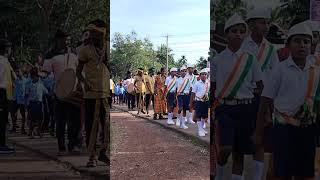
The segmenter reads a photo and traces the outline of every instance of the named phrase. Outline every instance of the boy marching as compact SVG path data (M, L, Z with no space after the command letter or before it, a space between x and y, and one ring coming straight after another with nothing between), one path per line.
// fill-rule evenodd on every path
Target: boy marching
M254 9L248 12L247 20L247 24L250 30L250 34L244 41L242 45L242 49L247 51L255 56L259 63L263 74L263 80L270 75L272 69L278 65L279 63L277 52L275 47L271 43L267 41L264 37L269 28L269 20L271 17L270 12L264 9ZM271 142L268 142L266 148L268 149L264 149L264 146L256 147L256 151L254 155L253 167L253 179L261 179L263 175L264 157L264 151L270 151L269 147ZM256 113L258 112L260 100L260 95L259 91L254 93L255 97L255 105ZM269 133L272 126L271 120L264 131L267 133Z
M189 91L189 95L190 97L192 93L192 89L193 85L197 82L197 77L198 76L194 75L194 65L193 67L190 63L187 67L187 72L186 77L189 78L190 86ZM187 121L189 124L194 124L195 122L193 120L193 110L191 106L189 106L189 110L186 111L186 115Z
M244 159L245 154L254 154L254 146L251 137L254 131L254 122L256 118L256 115L254 107L254 88L257 87L257 92L261 92L263 88L261 67L255 57L255 56L241 49L241 46L247 31L246 23L244 21L239 15L235 14L227 20L224 28L228 44L226 49L213 58L212 76L213 88L215 92L215 99L212 107L215 112L215 121L217 129L218 150L218 157L217 180L223 179L224 167L231 153L233 157L232 180L241 180L242 176Z
M181 70L181 78L180 76L177 80L176 87L177 91L176 95L178 100L178 117L177 117L180 122L179 126L183 129L187 129L188 128L185 124L186 120L186 111L189 111L189 107L190 97L189 92L190 88L190 84L191 84L190 80L186 75L187 71L187 67L183 67L179 70Z
M170 125L171 125L175 124L173 120L173 110L175 106L176 102L175 97L175 91L176 83L177 77L176 79L177 68L171 68L170 71L170 76L167 77L165 82L166 96L167 100L168 116L167 124Z
M192 108L194 103L195 109L195 120L197 121L198 129L198 136L202 137L206 135L207 133L204 129L203 127L205 122L205 119L208 118L209 98L210 81L207 80L207 75L208 73L206 68L200 71L200 80L195 83L192 89L192 94L190 100L190 105Z
M301 23L294 26L289 30L287 44L290 51L290 56L277 67L273 70L271 75L266 82L265 88L262 94L261 103L259 109L256 134L256 144L262 144L264 125L266 121L266 117L270 117L270 105L274 103L273 135L274 133L273 144L274 170L276 178L283 179L290 179L294 178L305 179L313 179L315 172L314 162L315 158L316 142L316 128L315 123L316 117L319 113L319 105L320 73L319 68L315 66L309 55L311 50L312 32L305 23Z

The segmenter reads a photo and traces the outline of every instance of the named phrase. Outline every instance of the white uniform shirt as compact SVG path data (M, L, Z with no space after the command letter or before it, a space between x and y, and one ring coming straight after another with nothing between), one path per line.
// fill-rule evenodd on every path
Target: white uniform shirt
M212 75L213 73L212 82L216 82L216 94L215 92L216 98L222 89L237 60L241 55L244 51L240 50L235 53L234 53L230 50L227 48L219 54L213 58ZM253 92L255 86L254 82L255 83L261 80L262 80L262 74L260 66L257 61L255 57L254 58L253 63L246 77L243 82L234 98L237 99L247 99L252 98L254 97Z
M268 45L271 43L269 42L268 42L264 37L262 42L259 47L252 39L250 34L244 41L241 48L245 51L246 51L256 56L256 58L257 58L259 51L259 49L262 43L264 42ZM268 77L270 74L273 68L277 66L279 63L278 55L275 47L272 52L268 63L266 68L263 73L263 78ZM262 65L263 64L260 64L260 68ZM264 61L264 60L265 59L261 60Z
M190 85L189 89L191 90L191 87L192 89L194 85L197 81L197 77L193 74L190 75L188 72L186 75L187 79L188 77L190 81Z
M174 87L170 90L168 86L169 86L170 83L171 85L172 80L177 78L175 77L172 78L172 76L168 76L165 81L165 86L169 89L166 89L170 92L168 93L174 93L176 91L176 87L175 89L176 85L174 85ZM177 83L176 81L175 84Z
M199 98L201 99L205 94L206 92L208 95L210 88L210 81L207 80L207 78L205 82L201 81L203 80L196 81L195 85L193 87L192 92L195 93L195 99L198 100L199 100Z
M183 77L178 78L176 82L176 88L174 88L178 91L181 87L182 86L184 85L183 84L184 80L187 84L187 85L183 92L180 93L189 94L190 90L190 86L191 84L190 79L188 83L187 82L188 78L189 79L186 75L183 79ZM181 92L183 89L183 87L182 87Z
M274 100L274 107L282 113L286 113L290 116L294 115L298 112L300 107L305 101L305 97L307 89L309 68L314 64L308 58L305 67L302 71L297 65L296 65L290 56L289 58L282 62L273 70L271 75L266 82L263 91L262 96L270 98Z
M0 56L0 88L6 89L7 87L7 85L8 81L7 83L5 72L6 72L6 68L8 68L8 66L9 62L7 58L3 56Z

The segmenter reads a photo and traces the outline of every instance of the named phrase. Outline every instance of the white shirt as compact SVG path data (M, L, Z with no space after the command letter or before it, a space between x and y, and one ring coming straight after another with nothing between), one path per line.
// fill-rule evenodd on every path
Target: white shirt
M191 84L190 85L190 91L193 86L197 81L197 77L193 74L190 75L188 72L186 75L187 78L189 78Z
M295 114L299 111L300 106L304 104L307 89L309 68L314 64L308 58L304 69L302 70L296 65L291 56L283 62L280 62L279 66L274 69L265 84L262 96L270 98L274 100L274 105L276 109L283 113L286 113L291 116Z
M218 95L223 87L237 60L241 55L244 51L240 50L235 53L234 53L230 50L227 48L219 54L213 58L213 62L212 71L213 76L211 77L212 81L212 82L216 82L216 94L215 92L216 98ZM239 99L247 99L252 98L254 97L253 92L253 91L255 87L254 83L258 82L258 81L262 80L262 74L260 66L257 61L255 57L254 58L253 63L248 73L238 91L234 98Z
M209 91L210 85L210 81L207 80L204 82L201 80L198 81L197 80L193 87L192 92L195 93L195 99L197 100L198 98L202 98L205 94L206 93L210 92Z
M134 84L134 79L132 78L128 78L130 79L126 79L124 82L125 85L129 86L129 84Z
M187 83L188 77L185 76L184 78L182 77L178 78L176 82L176 88L174 88L178 90L177 91L181 88L182 85L183 87L183 82L186 80ZM189 81L186 87L183 92L180 93L189 94L190 90L191 81L189 79ZM183 88L182 86L182 88L181 91Z
M168 76L165 81L165 85L167 88L170 88L168 87L170 83L171 85L171 82L174 80L172 79L176 79L176 77ZM170 90L170 89L167 90L170 92L168 93L174 93L176 90L175 86L176 88L176 85L173 86L175 87ZM176 84L176 82L174 83Z
M260 45L260 46L254 42L250 34L244 41L241 48L245 51L246 51L256 56L256 58L257 58L259 51L259 49L262 43L264 42L265 42L267 46L270 45L270 41L269 43L264 37L262 42ZM275 46L272 52L268 63L267 66L263 72L263 78L267 77L271 72L273 68L277 66L279 63L278 55ZM261 67L263 62L259 62L261 63L260 65ZM265 59L261 60L264 61L264 60Z
M9 61L8 60L6 57L0 55L0 88L6 89L7 87L7 83L8 83L6 79L6 75L5 73L7 69L5 68L8 68Z
M61 72L62 74L65 70L66 69L70 68L76 71L76 70L78 63L77 57L75 54L71 53L69 55L69 62L67 62L68 56L68 54L60 54L53 57L44 61L43 69L49 72L53 72L55 77L55 80L57 80L60 78Z

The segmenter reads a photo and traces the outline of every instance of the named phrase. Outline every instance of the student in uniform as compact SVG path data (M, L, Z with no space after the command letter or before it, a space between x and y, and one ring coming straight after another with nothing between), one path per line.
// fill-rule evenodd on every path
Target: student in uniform
M190 100L190 106L193 107L193 103L194 104L195 114L195 120L197 121L198 129L197 134L198 132L198 136L203 137L208 133L203 128L205 121L205 119L208 118L209 98L210 81L207 80L207 75L208 73L206 68L200 71L200 80L195 83L192 89L192 94ZM192 102L194 102L195 99L195 103Z
M185 125L186 119L186 112L189 111L189 107L190 97L189 93L190 89L190 83L191 85L190 79L186 76L187 70L188 69L184 66L180 68L181 74L181 78L180 76L177 80L176 86L177 94L176 94L178 101L178 117L177 117L180 123L179 125L181 129L185 129L189 128Z
M27 87L26 92L27 97L29 100L30 112L29 110L31 121L30 120L29 134L30 138L34 138L34 134L35 135L42 137L40 130L41 124L43 120L43 116L42 118L43 113L42 108L43 110L43 103L42 105L43 99L45 94L48 94L48 91L40 80L37 69L32 69L31 73L32 83Z
M260 64L261 70L263 73L263 80L270 75L271 70L279 64L279 61L276 49L270 42L268 42L264 36L268 32L269 26L269 20L271 16L270 12L264 9L254 9L249 11L247 17L247 23L250 33L247 37L242 44L242 49L256 56L256 58ZM264 146L256 147L256 151L253 158L254 159L253 164L253 179L261 179L263 175L264 163ZM255 91L255 108L257 114L260 102L260 93ZM266 127L265 132L270 136L272 126L272 122L270 120ZM271 146L269 141L265 143L267 143L265 151L271 151L269 147Z
M193 74L194 70L194 66L193 66L190 64L188 64L187 67L187 72L186 76L189 80L190 84L189 91L189 95L189 99L192 93L192 88L195 83L196 83L197 79L195 75ZM192 114L193 109L190 107L189 106L189 110L186 110L186 119L187 123L191 124L195 124L195 122L193 120L193 112Z
M173 120L173 110L175 106L176 102L175 97L175 91L176 83L177 77L176 79L177 68L171 68L170 71L170 76L167 77L165 81L165 89L167 102L168 114L168 118L167 123L168 125L172 125L175 124Z
M252 139L252 135L254 131L254 122L256 119L256 115L254 107L254 93L253 89L256 87L259 89L255 92L261 92L263 88L261 67L255 57L255 56L241 49L241 46L247 32L246 22L237 14L235 14L226 21L225 28L226 38L228 42L226 49L213 58L212 76L213 87L215 98L212 108L214 109L215 113L216 126L218 130L217 138L219 143L218 156L217 180L223 179L224 173L224 167L231 153L233 158L232 180L241 180L242 176L244 159L245 154L254 154L254 145Z
M273 152L275 177L281 179L313 179L315 174L315 169L314 165L316 144L316 134L315 121L319 108L319 102L320 98L316 88L319 88L319 77L320 79L319 67L315 66L308 55L311 51L312 35L311 29L304 23L300 23L289 29L287 44L290 50L290 54L289 58L282 62L273 70L271 75L266 82L265 88L263 92L258 117L256 135L256 143L261 145L263 136L263 126L266 120L265 117L270 116L270 105L274 103L274 125L273 132L274 136L273 143L274 148Z

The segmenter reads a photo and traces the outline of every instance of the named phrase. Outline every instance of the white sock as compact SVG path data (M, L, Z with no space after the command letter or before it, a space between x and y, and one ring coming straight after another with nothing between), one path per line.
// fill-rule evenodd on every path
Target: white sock
M264 164L264 163L259 161L253 160L253 179L256 180L261 180L263 176Z
M189 121L192 121L193 115L193 113L191 111L189 114Z
M205 119L201 119L201 125L204 130L205 128Z
M190 117L190 111L186 111L186 117L188 121Z
M216 180L223 180L224 166L217 165L217 173L215 179Z
M232 176L231 180L243 180L242 175L240 175L232 174Z
M174 113L168 113L168 120L172 120L173 114Z

